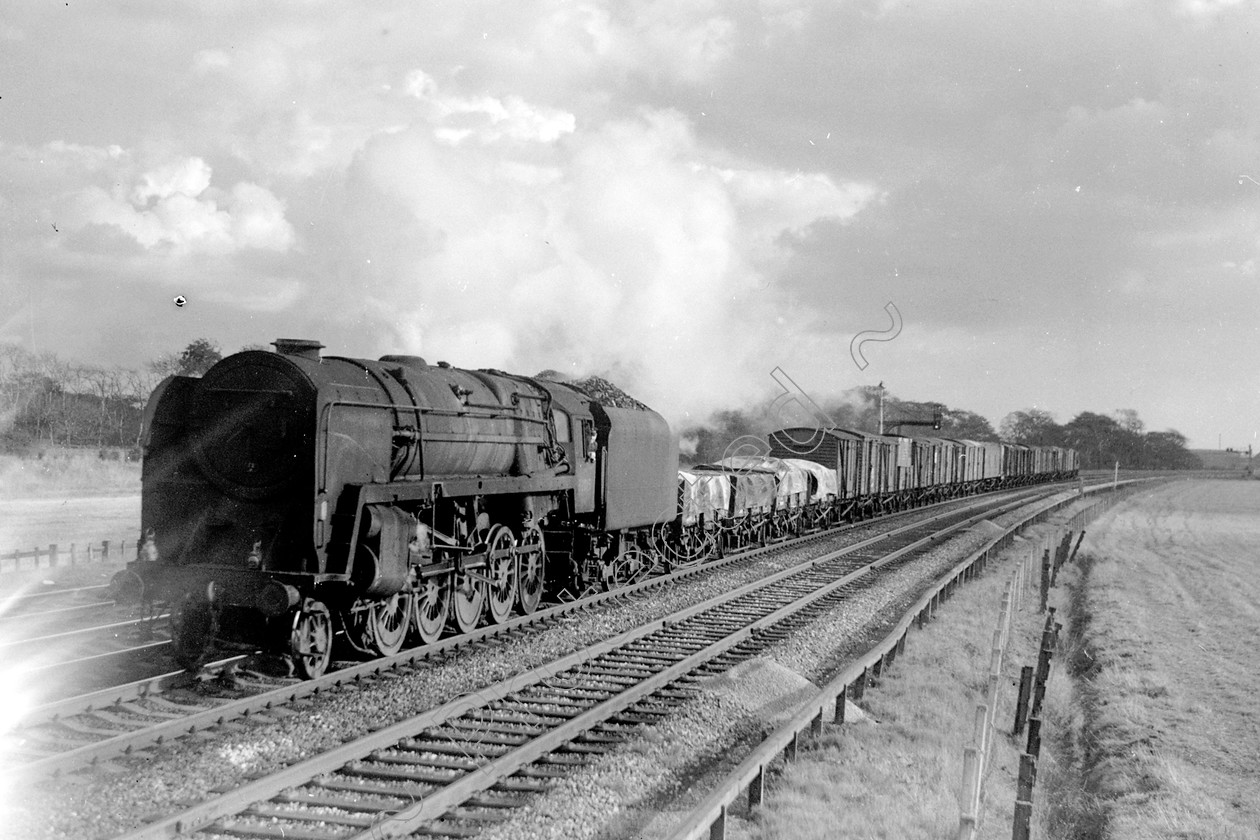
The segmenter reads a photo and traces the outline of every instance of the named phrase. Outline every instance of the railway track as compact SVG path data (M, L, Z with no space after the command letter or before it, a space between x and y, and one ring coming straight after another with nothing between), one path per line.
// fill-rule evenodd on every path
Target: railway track
M107 584L82 587L60 588L29 592L19 592L3 598L3 612L0 616L0 628L11 622L29 620L42 620L69 615L75 615L114 605Z
M0 658L6 673L21 680L42 704L57 702L70 696L117 683L145 670L152 672L154 662L165 657L170 644L166 629L169 614L137 615L134 609L118 607L110 600L94 600L83 603L67 603L64 591L44 593L41 598L46 604L24 604L0 618Z
M557 606L501 625L405 652L393 657L348 665L317 680L303 681L271 677L241 669L247 658L240 656L210 664L201 674L167 672L39 706L7 738L13 774L26 778L39 778L74 771L237 720L263 719L307 697L349 684L358 684L415 668L424 661L469 646L539 630L573 613L599 604L631 597L767 553L841 537L855 528L893 528L865 542L877 542L927 523L994 504L989 500L949 504L945 510L934 514L922 509L908 513L919 521L898 528L898 517L865 522L846 529L828 531L750 551L657 578L577 603ZM1018 499L1044 492L1043 488L1016 493Z
M433 820L447 807L458 824L447 826L455 836L470 828L459 820L483 823L587 754L604 749L638 724L658 718L690 693L687 684L702 673L724 670L843 598L851 587L919 547L932 544L945 533L1027 501L1026 495L1046 493L1043 488L1000 503L973 504L872 538L793 567L501 683L294 766L276 776L251 783L180 816L160 822L128 837L168 836L180 825L186 828L227 819L214 830L242 836L281 836L266 828L276 814L304 807L279 791L298 784L317 809L282 827L285 836L351 836L354 829L371 830L370 836ZM296 695L321 688L305 682L248 699L269 716ZM337 802L340 831L322 834L310 827L329 802ZM485 643L502 628L454 640L449 647ZM168 738L197 726L172 719L166 722ZM408 666L380 660L366 664L374 674ZM310 781L328 772L343 780L331 786ZM242 814L249 802L280 798ZM406 803L418 795L424 807L416 812ZM35 775L35 764L18 771L26 779ZM219 721L242 713L218 709ZM380 791L396 787L392 800ZM117 739L102 754L121 745ZM340 678L364 679L363 673ZM378 800L383 811L371 813Z

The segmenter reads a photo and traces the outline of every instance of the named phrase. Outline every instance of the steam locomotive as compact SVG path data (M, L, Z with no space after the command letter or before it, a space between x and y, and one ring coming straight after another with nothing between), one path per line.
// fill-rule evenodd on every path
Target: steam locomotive
M113 585L119 600L170 604L176 660L188 668L198 666L216 650L268 651L287 657L297 675L312 678L328 669L336 639L365 656L391 655L403 647L536 611L544 598L574 597L624 584L657 567L699 562L727 549L927 500L898 488L897 440L831 430L775 433L759 459L735 458L695 471L678 471L678 439L658 413L565 383L489 370L465 370L411 356L385 356L376 361L324 355L315 340L279 339L273 352L249 350L224 358L201 377L170 377L157 388L146 409L140 548ZM967 450L960 444L956 470L917 474L914 486L958 493L988 487L981 470L966 468ZM1013 482L1058 477L1074 472L1072 456L1056 455L1053 470L1030 463Z

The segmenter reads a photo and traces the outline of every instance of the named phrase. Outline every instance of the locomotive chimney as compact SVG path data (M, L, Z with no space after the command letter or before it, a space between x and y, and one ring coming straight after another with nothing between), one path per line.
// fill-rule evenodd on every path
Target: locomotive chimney
M272 343L278 354L316 361L320 360L320 350L325 346L316 340L279 338Z

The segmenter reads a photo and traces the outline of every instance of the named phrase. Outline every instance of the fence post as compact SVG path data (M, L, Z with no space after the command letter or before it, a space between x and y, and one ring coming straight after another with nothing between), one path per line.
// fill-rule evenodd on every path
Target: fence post
M110 540L104 540L102 546L102 562L108 562L109 558Z
M57 543L49 544L50 566L52 568L56 568L59 563L59 553Z
M979 754L980 772L983 772L984 759L987 755L989 743L989 706L983 703L977 705L974 719L973 742Z
M765 768L761 767L748 788L748 806L750 810L760 805L764 798L765 782Z
M1013 840L1030 840L1030 828L1033 790L1036 776L1036 766L1035 759L1030 755L1025 753L1020 756L1017 795L1012 836Z
M975 747L967 746L964 751L964 781L962 811L958 835L961 840L970 840L976 828L976 816L972 804L978 796L979 774L979 767L977 751Z
M1039 757L1041 741L1040 733L1041 721L1039 717L1031 717L1028 721L1028 730L1027 753L1035 758Z
M1027 717L1033 679L1034 670L1033 666L1022 666L1020 684L1017 698L1016 715L1013 730L1013 734L1017 736L1022 733Z
M722 805L716 818L710 827L709 835L711 840L724 840L726 834L725 829L726 815L727 809L725 805Z
M1042 555L1041 574L1041 605L1040 612L1045 614L1048 603L1050 584L1050 554L1049 549L1045 549Z
M1067 560L1068 565L1072 563L1081 545L1085 536L1085 530L1082 528L1078 538Z

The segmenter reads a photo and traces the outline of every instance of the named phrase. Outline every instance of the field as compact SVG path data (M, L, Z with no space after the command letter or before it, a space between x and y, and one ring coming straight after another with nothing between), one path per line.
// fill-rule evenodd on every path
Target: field
M134 539L139 522L140 469L139 463L101 460L92 453L71 457L23 458L0 454L0 552L43 546L53 542L61 544L98 542L123 536Z
M0 454L0 499L57 499L73 497L138 494L140 490L140 463L100 459L94 450L84 452L50 454L40 458Z
M1056 804L1047 817L1048 836L1213 838L1260 838L1260 729L1256 700L1260 687L1260 481L1174 482L1136 497L1094 523L1067 581L1073 597L1066 606L1072 630L1069 655L1075 679L1061 681L1050 699L1057 736L1057 759L1069 772L1051 774L1050 786L1037 794Z
M0 552L29 549L37 546L46 548L49 543L57 543L64 548L73 542L81 547L89 543L99 544L102 540L136 539L140 516L140 498L138 494L97 497L85 496L4 501L4 518L0 522Z
M56 542L64 551L73 542L80 548L106 540L135 540L139 529L140 509L139 464L101 460L93 456L66 458L22 459L12 456L0 456L0 553L41 548ZM52 579L67 584L96 583L103 573L107 576L119 567L115 565L106 570L98 563L94 567L46 569L37 572L5 573L0 579L0 592L11 591L14 586L23 586L34 580Z

